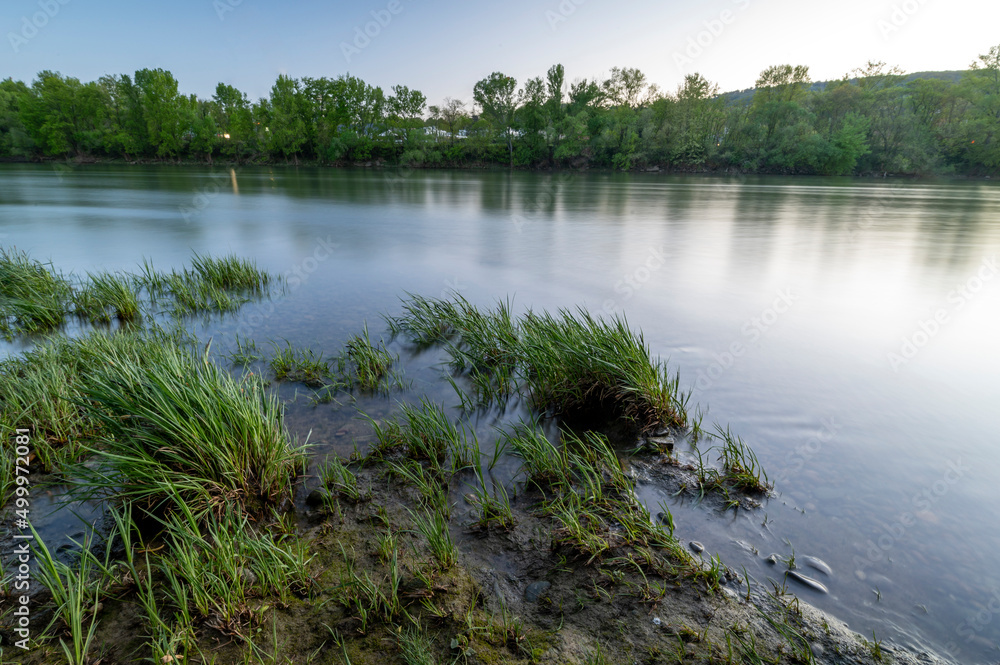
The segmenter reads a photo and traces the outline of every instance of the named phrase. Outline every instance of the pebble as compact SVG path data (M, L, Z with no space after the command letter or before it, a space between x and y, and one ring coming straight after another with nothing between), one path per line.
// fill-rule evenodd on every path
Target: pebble
M258 579L255 573L251 570L244 567L240 567L237 571L240 580L249 586L251 586L257 583Z
M772 553L772 554L767 557L766 560L767 563L772 565L776 565L779 561L779 557L775 554Z
M704 545L697 541L691 541L689 544L690 549L696 553L702 553L705 549Z
M659 617L655 617L651 620L653 624L658 627L662 625L662 621Z
M675 441L673 437L647 437L648 444L655 447L660 451L673 451Z
M814 579L800 573L794 570L787 571L787 576L801 583L802 584L822 593L829 593L827 587L820 582Z
M829 576L832 576L833 572L830 566L822 560L818 558L810 556L803 556L799 558L807 565Z
M343 428L335 432L335 436L337 437L341 437L347 434L348 432L347 428Z
M543 580L534 582L528 585L524 593L525 600L528 602L537 602L548 590L551 586L551 583Z
M810 649L812 652L814 657L820 657L824 654L824 649L822 645L818 642L814 642L810 644Z

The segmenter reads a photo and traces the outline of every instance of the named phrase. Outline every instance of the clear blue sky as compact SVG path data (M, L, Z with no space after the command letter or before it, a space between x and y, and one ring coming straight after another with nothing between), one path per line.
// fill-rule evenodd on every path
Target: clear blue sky
M253 98L266 96L278 72L294 76L335 76L348 71L386 89L397 82L423 91L431 104L449 96L470 100L474 82L497 69L522 81L559 62L566 66L567 80L605 75L612 66L637 67L664 90L674 91L685 73L697 71L727 90L750 87L762 68L780 63L809 64L813 80L837 78L870 59L883 60L911 71L966 68L974 58L1000 42L1000 4L993 0L844 0L837 2L806 0L715 0L704 1L604 0L399 0L311 1L220 0L3 0L0 4L0 76L30 81L45 68L86 80L147 67L169 69L178 78L182 92L209 97L220 80L235 85ZM371 12L389 19L365 47L345 58L342 45L354 42L356 30L375 20Z

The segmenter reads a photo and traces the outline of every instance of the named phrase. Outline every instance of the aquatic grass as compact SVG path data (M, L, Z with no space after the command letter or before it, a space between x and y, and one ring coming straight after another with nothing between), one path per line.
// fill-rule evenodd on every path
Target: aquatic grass
M0 361L0 436L8 437L16 427L31 429L36 469L51 471L73 462L84 452L83 443L96 437L101 425L82 406L82 388L97 373L117 364L134 363L146 365L158 362L165 348L186 344L179 335L153 327L144 330L119 331L113 334L95 332L78 338L54 337L43 340L19 356L13 356Z
M176 603L188 603L195 615L220 632L244 639L250 636L248 630L261 622L265 608L251 602L252 598L274 597L286 604L293 593L303 594L311 587L311 579L305 569L309 559L301 543L284 544L252 526L247 516L231 507L203 525L193 511L186 509L173 513L163 521L170 555L161 558L158 566L174 590Z
M44 632L48 632L57 621L61 621L69 635L70 643L60 638L60 644L69 665L86 665L97 627L97 607L100 597L100 590L93 580L92 557L81 555L75 568L55 558L33 527L30 526L35 541L33 548L38 566L37 574L40 582L50 591L55 610L51 622ZM88 542L83 544L83 550L89 550Z
M15 483L15 456L8 452L0 457L0 508L6 505L9 500L14 497ZM0 596L3 596L2 572L0 572ZM9 441L9 437L5 435L4 440Z
M539 314L531 313L522 319L520 346L531 396L537 407L562 415L597 411L627 421L642 431L651 431L664 424L681 428L686 424L685 399L679 389L679 377L670 374L664 362L652 359L641 334L632 332L624 318L598 319L581 308L576 315L562 309L558 318L546 312Z
M101 423L101 466L80 468L82 492L105 492L150 508L175 496L200 511L217 510L234 501L253 513L290 495L292 482L302 465L303 449L292 445L283 427L281 405L259 378L251 375L236 379L207 359L175 347L166 347L156 363L148 366L126 358L93 377L83 389L86 410Z
M366 499L367 495L361 492L355 474L336 456L331 456L319 470L321 480L324 486L334 491L338 495L354 503L360 502Z
M457 550L451 535L446 514L438 509L432 509L418 513L408 510L418 533L423 535L427 542L432 555L441 569L445 570L457 564Z
M401 478L417 489L423 505L431 509L438 510L447 515L451 513L450 512L447 496L446 482L433 469L427 470L418 462L407 459L393 460L388 463L389 472Z
M186 315L204 312L233 312L251 299L227 291L209 282L194 280L188 275L173 273L166 278L167 293L172 299L173 312L178 315Z
M296 349L288 341L284 347L280 349L276 344L274 356L269 360L269 365L277 381L284 381L301 382L308 386L317 387L323 385L325 379L330 376L330 368L329 361L325 360L322 355L310 349Z
M387 318L392 333L405 336L417 346L442 344L450 354L453 370L468 375L481 403L501 402L519 389L527 393L536 409L555 415L622 420L641 431L653 431L661 426L686 427L689 396L680 389L678 374L670 373L665 362L653 358L641 334L632 331L623 317L596 318L580 307L576 312L561 309L557 314L528 312L520 317L513 317L510 302L501 302L492 310L481 310L457 295L448 300L408 295L401 316Z
M68 312L73 288L69 281L49 265L30 258L26 252L11 248L0 247L0 331L7 335L27 333L31 334L48 331L62 325Z
M530 481L540 489L544 490L552 486L564 486L570 484L570 462L567 449L552 443L540 429L534 426L522 424L511 431L503 434L501 440L501 445L523 460L522 469Z
M388 528L385 533L378 536L376 547L376 553L379 560L382 564L387 564L398 547L398 536Z
M527 635L522 619L510 611L502 596L498 597L499 611L495 611L491 616L491 620L485 627L486 638L494 644L505 645L520 650L522 642L526 639Z
M726 429L717 424L713 436L722 441L719 458L722 463L724 474L724 479L737 488L744 491L763 493L769 492L773 485L769 482L767 474L760 464L756 455L750 447L745 444L739 436L733 434L727 425Z
M78 393L77 377L68 345L57 341L43 343L19 357L10 357L0 362L0 434L6 441L18 427L31 430L35 470L53 470L63 462L77 457L80 452L79 437L94 429L94 423L80 414L79 408L67 399Z
M398 361L398 357L392 354L386 349L384 341L380 340L376 345L372 343L366 323L363 332L351 338L346 344L344 356L340 363L342 373L346 373L350 378L350 383L366 391L388 390L389 386L390 371L393 365Z
M233 255L214 257L195 253L191 260L191 270L189 274L195 275L201 280L218 289L237 292L263 293L273 280L272 276L264 270L259 269L253 260Z
M251 339L242 338L237 334L235 338L235 347L233 351L228 354L229 360L235 365L246 367L264 358L258 350L255 341Z
M608 537L610 529L593 503L581 500L574 494L569 494L550 504L547 510L559 525L552 530L553 546L569 545L587 557L587 565L611 549L612 543Z
M113 317L122 323L133 322L139 318L141 307L137 284L133 276L120 273L98 272L100 273L88 273L86 282L73 293L74 312L78 317L97 323L109 323Z
M439 469L446 458L451 457L456 468L471 465L478 452L478 444L474 435L467 428L456 425L447 415L441 406L425 398L421 398L419 405L402 404L400 416L379 423L370 419L377 440L369 456L376 458L383 457L392 450L402 449L411 460L431 462L432 466Z
M588 564L601 559L617 548L629 547L636 552L652 549L667 551L675 561L686 564L690 559L672 534L654 522L647 509L635 498L631 481L627 478L621 463L606 437L602 434L590 431L582 433L564 432L560 444L551 443L539 428L522 426L508 439L514 451L524 459L523 468L530 481L543 493L539 511L553 519L552 542L554 547L568 547L586 558Z
M397 317L384 317L393 336L404 335L420 348L443 342L456 334L455 322L460 318L457 302L442 299L428 298L407 292L408 299L403 302L403 314Z
M141 273L133 276L135 283L145 289L152 303L164 301L170 311L181 316L205 312L233 312L252 299L265 296L271 284L279 280L267 272L258 268L252 260L231 255L218 258L195 253L191 260L191 268L166 272L157 271L150 261L144 259L140 267Z
M406 614L401 595L402 582L403 580L398 558L398 551L394 550L390 556L385 577L380 582L371 577L367 571L357 574L354 558L347 555L341 544L346 568L341 574L340 583L336 590L335 597L360 622L360 633L365 634L372 620L389 623Z
M502 483L494 483L492 491L487 487L481 471L477 464L474 468L477 481L472 493L473 503L477 511L476 518L469 526L475 530L482 530L499 529L505 531L509 531L515 527L515 518L508 493Z

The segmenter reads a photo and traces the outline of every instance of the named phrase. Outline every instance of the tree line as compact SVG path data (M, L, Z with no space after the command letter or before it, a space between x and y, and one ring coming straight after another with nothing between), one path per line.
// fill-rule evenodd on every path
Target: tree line
M689 74L675 92L663 92L637 68L612 68L608 77L567 81L562 64L519 85L514 78L496 71L476 83L469 102L449 98L431 107L422 93L399 84L387 92L353 76L296 79L279 74L267 97L252 101L234 86L220 83L210 100L182 94L171 72L152 68L87 82L43 70L30 85L9 78L0 82L0 159L90 158L179 160L343 164L374 161L411 166L453 166L494 164L526 168L650 168L808 174L988 174L1000 171L1000 46L995 46L955 77L909 77L882 62L870 62L835 81L813 86L807 66L778 65L763 70L751 91L727 95L700 74Z

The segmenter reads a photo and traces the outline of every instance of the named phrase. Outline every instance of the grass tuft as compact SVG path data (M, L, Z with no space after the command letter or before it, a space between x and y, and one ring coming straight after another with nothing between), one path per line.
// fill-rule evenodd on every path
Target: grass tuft
M268 361L277 381L284 381L301 382L308 386L317 387L323 385L324 379L330 375L330 367L328 361L311 349L295 349L287 342L284 348L275 347L275 355Z
M133 322L139 318L141 306L138 291L138 285L132 275L102 272L100 273L88 273L87 282L73 294L74 313L81 318L97 323L111 322L112 316L122 323Z
M199 511L217 510L234 502L254 513L291 495L291 485L304 456L302 450L291 445L282 423L282 409L275 395L268 392L259 377L249 375L237 380L207 359L175 347L164 349L156 364L145 365L124 358L96 376L83 389L86 411L102 425L100 455L106 465L82 468L86 489L112 492L119 497L150 508L176 495Z
M403 315L388 320L392 333L404 335L417 345L445 344L457 372L468 374L482 404L501 401L518 389L526 392L537 409L556 415L622 420L645 432L664 426L686 427L688 397L679 388L679 377L670 374L665 363L652 358L642 336L630 330L626 320L617 316L607 320L594 317L581 308L575 313L563 309L556 316L545 312L513 317L509 303L501 303L493 310L480 310L456 294L450 301L410 295L403 305Z
M68 280L49 266L29 257L27 253L11 248L0 248L0 332L9 337L19 334L32 334L49 331L62 325L69 310L69 305L72 295L72 287Z

